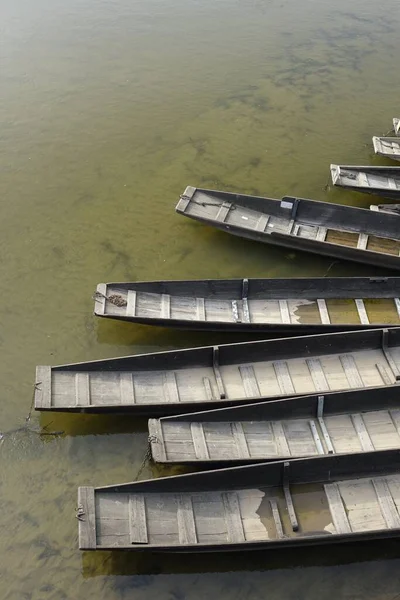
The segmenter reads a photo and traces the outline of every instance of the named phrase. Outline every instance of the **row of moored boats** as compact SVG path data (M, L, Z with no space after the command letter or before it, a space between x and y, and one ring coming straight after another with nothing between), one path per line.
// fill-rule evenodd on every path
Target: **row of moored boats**
M317 278L166 281L99 284L95 297L95 314L101 317L188 329L276 333L294 337L169 351L51 367L38 366L35 389L36 410L84 413L115 413L148 416L152 459L159 464L202 466L210 470L183 475L102 487L80 487L78 493L79 546L87 550L122 549L183 552L237 550L400 537L400 282L400 277L374 277L366 278ZM397 215L385 210L373 211L290 197L277 200L189 187L179 201L176 212L240 236L264 242L395 269L400 267L400 234ZM393 200L400 191L400 176L395 168L331 166L334 184L365 191L387 190ZM391 158L400 158L400 138L374 138L375 152L391 150ZM399 135L399 120L394 120L395 134Z

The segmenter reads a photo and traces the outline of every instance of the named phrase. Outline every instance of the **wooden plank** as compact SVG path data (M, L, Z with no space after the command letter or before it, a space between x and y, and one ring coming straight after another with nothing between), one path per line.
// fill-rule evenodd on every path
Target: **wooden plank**
M400 436L400 410L394 409L396 410L389 410L388 412L395 428L399 436Z
M238 455L238 458L243 459L250 458L250 454L245 434L244 433L243 427L241 422L231 422L231 428L233 437L236 447Z
M254 228L255 232L256 231L264 232L270 218L270 216L268 215L261 215L258 220Z
M269 500L275 525L276 530L277 538L281 539L285 537L279 511L278 504L275 498L270 498Z
M94 297L95 301L95 314L100 316L105 314L106 301L107 293L107 284L103 283L97 284L96 292Z
M196 298L196 319L200 321L206 321L205 304L205 300L203 297L200 297Z
M282 323L286 324L290 324L291 322L289 308L287 300L279 300L279 306L281 317Z
M392 371L396 381L400 379L400 372L396 363L393 358L389 349L388 339L389 335L388 329L382 329L382 350L387 362L389 366Z
M193 508L191 497L187 494L180 494L176 495L177 511L177 517L179 541L180 543L185 545L192 544L198 544Z
M338 485L335 482L330 484L325 484L324 487L328 502L330 511L337 534L346 534L352 532L343 503Z
M293 531L298 531L299 526L293 503L293 502L290 490L289 479L289 475L290 463L285 461L283 468L284 468L283 479L283 489L286 503L289 516Z
M169 294L162 294L161 297L161 317L166 319L170 319L171 315L171 298Z
M400 517L387 482L385 478L375 477L377 478L372 478L372 483L376 493L382 514L389 529L400 528Z
M248 323L252 322L251 321L249 307L247 298L242 298L243 314L243 322Z
M120 400L121 404L126 405L131 405L135 403L134 389L133 380L133 376L131 372L120 372Z
M223 202L219 209L215 218L215 220L221 222L225 222L227 216L232 206L232 204L224 202Z
M369 319L368 317L363 299L355 299L355 302L358 313L360 320L361 323L364 324L369 325Z
M237 300L233 300L231 303L232 307L232 312L233 318L236 323L240 323L241 321L239 317L238 303Z
M317 231L316 240L319 241L324 242L326 238L327 232L327 228L322 227L318 227Z
M306 363L309 369L316 391L329 391L329 385L322 367L321 363L319 359L312 358L310 359L306 359Z
M335 452L330 436L323 417L324 403L324 396L318 396L317 412L317 416L319 425L329 454L333 454Z
M260 397L261 395L258 383L253 366L251 365L239 366L239 371L242 379L243 385L245 392L247 398Z
M383 383L386 385L391 385L394 383L393 382L387 370L384 365L377 363L376 366Z
M326 303L325 299L317 299L317 303L320 315L321 323L324 324L329 324L331 323Z
M352 414L351 417L353 424L362 447L364 451L368 452L369 451L374 451L375 448L370 437L365 425L363 418L361 414Z
M197 422L192 422L190 425L191 433L195 450L196 458L202 460L209 460L209 454L206 440L203 427L203 423Z
M282 457L287 457L291 456L291 453L281 421L272 421L271 425L278 451L278 455Z
M220 399L226 399L226 394L219 366L219 347L214 345L213 350L213 368L214 374L216 381Z
M179 403L180 401L179 391L177 383L176 374L174 371L165 371L163 375L163 385L165 401L171 403Z
M203 383L205 390L207 400L213 400L214 398L210 380L208 377L204 377L203 379Z
M136 309L137 295L136 291L132 290L128 290L127 298L126 315L127 316L131 317L135 317L136 315Z
M34 395L34 405L37 410L47 409L51 409L51 385L52 375L50 366L37 366L36 371Z
M152 457L155 462L166 462L167 459L166 446L163 434L162 422L158 419L149 419L148 423L149 435L149 441L151 449Z
M237 494L234 492L222 492L222 497L225 513L225 520L227 528L228 537L228 541L232 543L240 543L245 541L245 537L241 515L239 501Z
M96 526L95 503L95 493L93 487L78 487L78 511L77 513L79 525L79 550L90 550L96 548Z
M293 219L289 222L286 233L287 235L291 235L293 231L295 224L295 220Z
M76 406L90 406L90 394L89 373L85 372L80 372L75 374L75 390Z
M148 538L146 516L145 498L143 494L130 494L128 504L129 526L129 536L131 544L148 544Z
M365 233L360 233L358 239L357 244L357 248L365 250L367 248L368 240L368 235L364 234Z
M363 382L358 371L354 358L351 354L340 355L340 361L342 365L344 371L349 384L351 388L360 388L365 387Z
M400 319L400 299L398 298L394 298L395 305L396 307L397 313Z
M273 367L281 390L283 394L294 394L295 390L289 371L286 361L277 361L273 363Z
M326 453L325 452L320 438L317 429L315 422L312 420L310 420L309 423L313 437L316 448L317 448L318 454L322 455Z

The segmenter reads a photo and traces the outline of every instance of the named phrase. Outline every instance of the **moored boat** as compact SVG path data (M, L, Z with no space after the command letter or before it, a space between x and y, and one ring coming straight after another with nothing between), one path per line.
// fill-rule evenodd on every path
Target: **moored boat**
M384 157L398 161L400 160L400 140L396 137L380 137L374 136L372 139L375 153Z
M389 214L374 215L368 210L348 206L291 197L286 197L280 200L187 187L175 208L178 213L235 235L270 244L370 264L387 268L400 269L400 231L396 220Z
M314 333L326 331L359 329L392 325L400 325L400 277L342 278L316 278L187 280L179 281L158 281L98 284L95 296L95 312L97 316L151 325L203 330L246 331L264 331L270 333Z
M346 455L336 455L249 465L103 487L81 487L78 491L79 546L81 550L113 550L182 552L211 552L329 544L400 537L400 453L396 450Z
M35 388L35 406L36 410L87 413L114 412L144 414L151 416L183 413L238 404L250 400L257 402L262 400L321 392L392 385L400 379L400 328L391 328L302 336L264 341L256 341L162 352L51 367L41 366L37 368Z
M375 451L400 448L400 399L398 386L385 387L321 394L257 403L149 420L149 437L154 462L170 464L181 464L230 465L290 459L318 455Z
M330 168L331 172L332 181L335 186L342 187L354 191L373 194L387 198L394 199L400 199L400 167L383 167L361 166L339 165L331 164Z

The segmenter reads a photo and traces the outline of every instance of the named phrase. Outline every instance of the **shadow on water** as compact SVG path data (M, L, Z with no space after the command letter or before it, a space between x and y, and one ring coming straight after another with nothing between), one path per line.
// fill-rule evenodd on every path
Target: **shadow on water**
M189 554L170 554L166 553L152 554L123 551L101 552L84 552L82 556L82 575L87 578L109 575L131 575L188 574L202 572L214 573L219 572L263 571L278 569L309 568L309 567L346 565L371 561L392 561L400 559L400 550L398 542L394 540L368 542L334 546L330 548L315 548L255 551L247 552L217 553Z

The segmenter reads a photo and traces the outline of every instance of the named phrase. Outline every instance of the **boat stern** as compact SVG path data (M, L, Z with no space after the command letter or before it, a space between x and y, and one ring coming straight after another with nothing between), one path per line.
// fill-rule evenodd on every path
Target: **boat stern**
M340 177L340 166L335 164L331 164L330 167L332 181L333 185L337 185L339 181Z
M94 309L94 315L99 316L104 316L105 312L105 308L107 293L107 284L101 283L97 285L96 291L94 295L94 302L95 300Z
M187 186L184 192L180 197L178 203L175 208L176 212L183 214L190 203L190 202L196 191L196 188L192 186Z
M34 387L34 404L35 410L47 410L51 409L51 366L36 366L36 377Z
M93 487L78 487L78 502L76 512L76 516L78 520L79 550L96 550L96 530L95 507L95 491Z
M395 135L400 136L400 118L393 118L393 127Z

